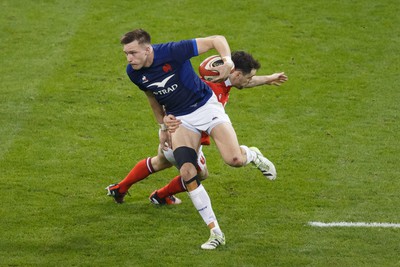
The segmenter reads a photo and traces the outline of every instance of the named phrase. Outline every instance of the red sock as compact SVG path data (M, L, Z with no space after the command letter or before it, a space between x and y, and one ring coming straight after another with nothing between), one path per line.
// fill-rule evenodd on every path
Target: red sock
M181 176L179 175L172 179L169 184L168 184L162 188L157 190L157 194L160 198L164 198L168 196L172 196L173 195L181 192L185 192L186 190L182 183L181 178Z
M154 170L151 164L151 158L149 157L138 162L128 174L119 184L120 188L120 192L123 193L127 191L133 184L147 177L154 172Z

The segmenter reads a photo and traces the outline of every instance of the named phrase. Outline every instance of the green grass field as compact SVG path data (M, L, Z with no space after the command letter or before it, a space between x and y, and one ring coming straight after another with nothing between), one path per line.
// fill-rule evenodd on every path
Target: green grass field
M317 228L307 224L311 221L400 223L400 123L400 63L400 7L395 0L335 1L181 1L41 0L35 1L3 0L0 5L1 66L0 109L0 217L0 266L375 266L400 266L400 228ZM140 26L151 33L154 43L219 34L225 35L233 50L247 50L262 63L261 75L285 70L290 80L281 87L263 87L241 91L233 90L227 109L242 144L258 146L275 164L278 170L278 180L269 182L253 167L235 169L224 165L215 146L205 148L211 177L204 184L212 200L212 204L227 239L227 245L214 251L203 251L198 247L208 238L209 232L186 194L181 194L182 204L178 206L155 207L148 202L148 195L178 173L174 168L160 172L133 186L124 205L116 205L106 194L104 187L122 179L139 160L156 154L157 126L144 94L131 83L125 73L126 60L118 40L123 33ZM196 67L206 55L192 60Z

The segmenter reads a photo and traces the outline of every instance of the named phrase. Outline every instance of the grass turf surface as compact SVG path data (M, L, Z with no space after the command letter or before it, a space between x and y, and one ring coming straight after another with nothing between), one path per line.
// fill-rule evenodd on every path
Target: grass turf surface
M306 224L310 221L327 221L399 222L399 167L397 162L400 155L399 116L399 8L395 1L310 1L303 3L296 1L249 1L237 3L221 0L211 13L209 1L152 1L148 3L136 1L6 1L1 4L1 72L0 124L1 207L0 266L104 266L117 263L129 266L399 266L399 229L359 228L312 228ZM105 194L104 187L123 178L138 160L156 154L157 128L145 96L130 82L125 73L126 62L118 38L129 29L143 27L151 33L154 43L217 34L225 34L233 50L243 49L253 54L262 65L259 75L285 70L290 80L280 88L268 87L232 92L227 109L242 144L258 146L278 166L278 181L267 182L255 168L232 169L223 164L214 146L205 149L211 176L204 184L210 194L214 209L227 238L227 245L212 252L200 250L199 245L208 238L208 231L186 195L180 195L184 203L178 207L154 207L147 200L148 195L175 175L177 171L172 169L156 174L134 186L124 205L115 205ZM192 60L196 67L206 55Z

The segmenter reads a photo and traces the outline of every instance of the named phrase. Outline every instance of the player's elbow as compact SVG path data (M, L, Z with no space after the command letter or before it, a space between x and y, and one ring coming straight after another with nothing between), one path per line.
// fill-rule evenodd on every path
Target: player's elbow
M214 49L219 50L217 49L224 46L228 46L226 38L222 35L212 35L214 36L210 36L203 38L197 38L196 41L197 44L198 54L202 54L212 49Z

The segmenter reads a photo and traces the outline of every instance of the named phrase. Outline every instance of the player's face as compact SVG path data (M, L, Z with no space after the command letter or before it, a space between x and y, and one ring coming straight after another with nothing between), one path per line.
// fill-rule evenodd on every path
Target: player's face
M133 41L133 42L126 44L123 46L123 50L126 56L128 62L132 67L134 70L138 70L144 67L146 67L150 66L149 61L149 55L151 51L151 46L147 44L140 44L136 41Z
M233 86L237 88L241 89L247 85L255 74L256 74L256 69L253 69L251 72L245 75L240 71L238 71L233 80L231 80Z

